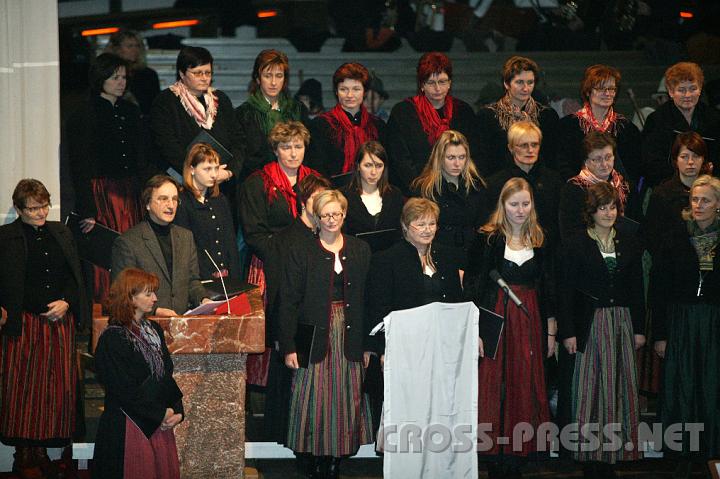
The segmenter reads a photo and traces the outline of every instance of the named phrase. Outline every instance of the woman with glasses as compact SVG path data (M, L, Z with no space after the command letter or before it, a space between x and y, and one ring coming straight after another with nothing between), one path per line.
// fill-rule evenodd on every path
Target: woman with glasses
M430 52L423 55L417 64L417 94L400 102L393 107L388 121L387 146L388 153L393 162L391 181L407 195L411 194L410 184L421 172L428 160L433 146L444 131L452 129L461 133L467 138L471 151L479 151L476 121L472 108L466 103L454 97L450 93L452 82L453 69L451 61L444 53Z
M703 71L697 64L690 62L680 62L668 68L664 76L665 84L672 101L666 102L648 117L643 130L642 143L643 163L645 167L644 173L648 186L654 187L673 175L672 162L668 160L671 148L678 132L694 131L707 140L708 154L705 161L717 165L720 157L720 113L712 107L700 102L704 81Z
M478 116L481 150L474 153L483 161L483 174L489 176L511 165L507 147L507 134L510 127L518 121L527 121L537 126L542 132L543 142L542 156L546 165L554 165L555 155L555 140L558 121L558 116L555 110L539 103L532 97L538 79L539 67L532 59L515 55L506 61L502 70L502 79L505 90L504 96L496 102L485 106L478 111Z
M200 132L206 131L227 150L231 153L232 158L224 159L218 175L218 183L223 185L223 192L234 201L234 184L233 177L238 177L244 162L244 133L237 122L230 100L225 93L212 87L213 67L213 57L207 49L200 47L186 46L180 50L176 64L176 82L167 89L161 92L153 103L150 126L157 157L157 165L162 172L171 167L178 178L182 173L184 162L188 148Z
M267 137L277 160L267 164L249 176L241 186L239 194L239 210L244 238L252 254L247 282L260 286L261 291L265 294L267 278L278 278L274 271L266 275L265 270L281 268L279 250L287 248L287 244L280 244L276 241L275 234L288 227L301 213L301 203L298 199L299 184L306 176L318 174L303 164L310 135L306 127L298 121L276 123ZM248 359L248 382L255 385L266 386L269 355L269 348L264 355L250 355Z
M517 424L527 423L535 430L550 418L545 382L543 358L553 356L556 345L557 323L554 317L555 303L552 253L545 248L545 236L537 220L532 189L528 182L521 178L511 178L503 187L495 209L489 220L481 229L471 247L464 279L465 295L477 304L506 318L502 338L495 357L481 359L479 368L478 424L492 424L492 430L486 433L492 442L481 446L481 455L488 463L489 478L520 477L520 468L528 457L539 453L534 440L515 447L499 445L497 438L502 436L512 437ZM524 304L525 310L518 308L506 295L490 275L495 270Z
M465 136L455 130L448 130L442 133L433 147L429 160L418 178L413 181L411 186L416 195L426 198L437 203L440 209L437 232L435 241L446 246L462 266L467 258L467 251L475 232L485 221L490 209L485 181L479 175L472 158L469 144Z
M639 130L630 120L614 110L614 104L618 94L621 76L618 70L610 66L598 64L588 67L581 82L580 91L584 104L582 109L561 119L558 128L558 140L555 165L564 180L577 175L582 168L583 148L582 143L585 136L591 132L606 133L613 137L616 144L615 167L628 181L638 182L642 172L640 145L641 141Z
M48 458L46 447L65 447L71 444L76 424L76 370L75 326L87 327L89 316L88 304L85 298L79 258L71 231L61 223L47 220L50 209L50 194L40 180L23 179L16 186L12 196L13 204L18 217L14 222L0 227L0 260L3 266L0 272L0 306L3 310L0 319L0 443L15 447L13 471L23 478L57 477L58 471Z
M366 277L370 261L370 249L364 242L341 232L347 206L345 197L335 189L318 193L313 202L314 214L318 221L318 239L312 248L290 248L284 268L283 293L280 298L280 348L285 358L285 364L294 371L287 440L287 446L297 453L311 455L314 463L307 477L338 478L341 458L354 455L362 444L369 444L373 439L369 403L362 389L363 376L370 357L363 349L363 326ZM311 341L297 342L298 332L312 330L304 337L312 337Z
M363 103L370 81L370 74L364 66L358 63L345 63L336 70L333 76L333 87L337 102L334 108L315 117L310 123L311 141L308 161L311 167L328 177L349 173L355 170L355 157L360 146L367 141L373 140L385 143L385 123L367 110Z
M588 134L583 141L583 147L585 151L585 159L581 172L568 180L562 188L560 196L559 217L560 236L562 240L569 238L575 233L584 230L583 212L588 186L602 182L608 182L615 188L618 194L618 215L623 216L628 207L631 191L628 183L615 167L616 142L610 134L593 131Z
M267 141L268 136L273 126L278 122L297 121L308 122L307 109L299 102L295 100L288 94L289 75L290 70L288 58L283 52L272 49L260 51L256 58L252 73L252 78L248 100L238 107L235 111L240 126L246 135L245 148L246 155L242 175L246 176L275 160L275 155Z

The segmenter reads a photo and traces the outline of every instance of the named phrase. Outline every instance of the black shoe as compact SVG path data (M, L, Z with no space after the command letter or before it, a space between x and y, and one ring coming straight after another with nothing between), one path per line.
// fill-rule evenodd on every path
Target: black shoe
M503 466L497 463L488 463L487 467L488 475L488 479L502 479L505 477L504 470Z
M326 479L327 475L328 465L328 458L324 456L315 457L315 464L312 473L309 477L312 479Z
M295 453L296 459L296 469L298 473L304 476L309 477L313 474L315 467L315 456L307 453Z
M326 479L339 479L339 467L341 459L340 457L331 457L329 460L326 477Z

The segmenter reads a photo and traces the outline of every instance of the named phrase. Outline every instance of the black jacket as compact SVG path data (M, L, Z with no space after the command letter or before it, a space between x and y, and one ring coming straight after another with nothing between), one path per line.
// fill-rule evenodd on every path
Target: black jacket
M328 351L329 317L331 309L335 255L324 249L318 239L312 248L297 247L289 250L284 268L284 274L279 314L280 348L283 354L296 353L295 336L298 324L308 324L316 327L310 363L322 362ZM370 262L370 250L367 244L353 236L343 235L344 246L339 255L343 265L344 289L345 342L344 349L345 357L351 361L361 361L363 356L364 303L366 278Z
M615 273L611 276L595 241L585 232L576 234L563 243L560 253L561 272L558 287L558 334L560 339L577 337L577 351L584 351L596 308L609 307L628 307L630 311L634 334L644 334L645 314L642 263L642 249L638 240L618 230L615 239L617 266Z
M695 131L704 138L708 148L708 157L704 160L712 162L717 166L714 171L716 177L718 173L718 161L720 153L720 113L702 103L697 103L690 126L681 112L672 101L668 101L647 117L642 134L642 154L644 173L648 186L653 187L670 178L673 174L672 162L670 158L671 148L677 134L681 132Z
M477 114L480 150L472 153L477 165L481 170L482 175L489 176L514 165L511 154L508 148L507 131L500 126L495 113L488 105L479 110ZM539 124L542 134L541 161L548 165L554 165L557 140L558 116L554 109L538 104L540 111L538 116Z
M683 210L689 207L689 189L682 183L678 174L669 179L652 190L642 229L642 234L645 247L652 256L661 249L663 241L668 238L667 231L684 231L686 227L682 215Z
M425 300L422 265L416 248L405 240L401 240L390 248L373 255L368 276L366 308L366 331L368 332L393 311L408 309L427 304ZM459 272L460 266L446 247L433 242L431 254L442 283L444 302L459 302L463 301ZM369 349L379 352L384 352L384 337L372 338L368 336L365 341Z
M701 273L696 252L689 238L687 230L678 232L669 232L669 238L663 245L662 250L653 256L653 264L648 298L652 313L652 319L653 337L655 341L667 339L668 307L675 304L691 304L702 303L720 306L720 255L718 251L719 245L716 245L712 271L703 271L703 281L701 291L698 297L698 286Z
M385 145L389 156L389 171L392 184L400 188L406 195L410 196L410 184L421 172L423 168L428 161L433 145L429 144L415 109L414 105L409 98L396 104L392 109L387 126L387 141ZM476 158L476 151L480 151L477 130L477 122L472 108L466 103L456 98L457 107L450 122L450 129L458 131L467 137L470 147L470 154L479 170L483 171L482 164L477 162L482 158Z
M0 306L7 311L7 323L0 330L0 334L8 336L20 336L22 332L22 319L27 256L27 248L21 219L17 218L14 222L0 227L0 262L3 266L0 275ZM70 230L59 222L47 221L46 225L48 230L59 244L62 250L75 282L74 287L76 294L72 295L78 299L76 303L71 302L69 311L73 313L76 323L82 327L89 326L90 309L85 294L79 258L73 236Z
M401 192L396 188L392 186L382 196L382 209L378 215L377 219L369 213L358 192L349 186L340 189L348 201L348 206L344 223L344 231L348 234L355 235L361 233L391 229L397 229L399 238L400 226L400 218L404 202ZM391 244L380 244L375 246L381 249L391 246Z

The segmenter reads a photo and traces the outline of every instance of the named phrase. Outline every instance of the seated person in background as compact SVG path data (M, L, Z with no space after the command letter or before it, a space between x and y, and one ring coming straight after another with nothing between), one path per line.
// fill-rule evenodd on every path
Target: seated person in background
M179 200L177 182L167 175L154 175L146 184L141 196L141 201L148 212L147 218L115 240L112 250L112 272L113 280L124 268L135 267L157 275L161 281L156 293L158 300L150 315L163 316L178 316L187 310L189 306L196 306L209 300L206 292L199 279L199 271L196 248L192 233L186 229L173 224Z

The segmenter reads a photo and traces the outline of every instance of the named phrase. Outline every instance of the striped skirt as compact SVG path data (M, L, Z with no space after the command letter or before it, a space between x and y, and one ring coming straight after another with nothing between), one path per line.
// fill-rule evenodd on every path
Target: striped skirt
M265 387L267 383L270 364L271 350L266 347L264 353L248 354L246 364L247 384ZM263 263L257 256L253 255L250 264L247 282L250 284L256 285L263 296L264 305L267 309L266 285L264 268Z
M361 445L371 443L373 439L369 400L362 390L362 385L364 373L362 363L347 360L344 355L344 311L342 302L333 302L329 328L329 349L323 361L295 371L292 386L287 446L296 452L307 453L317 456L328 456L341 457L355 454Z
M596 309L584 352L576 352L572 387L571 422L577 423L579 432L593 424L592 435L600 440L600 446L587 451L577 450L572 451L572 457L579 461L598 461L613 464L619 461L635 460L639 458L638 441L639 408L638 397L638 382L635 359L634 338L629 308L613 307ZM619 447L609 446L612 438L603 436L603 428L610 424L615 424L613 432L621 441ZM584 441L582 431L579 437L580 443Z
M74 431L75 419L76 374L75 359L75 329L73 316L69 314L59 321L51 322L37 314L23 313L23 328L21 337L3 337L0 365L0 440L7 445L30 445L52 447L60 447L69 443Z

